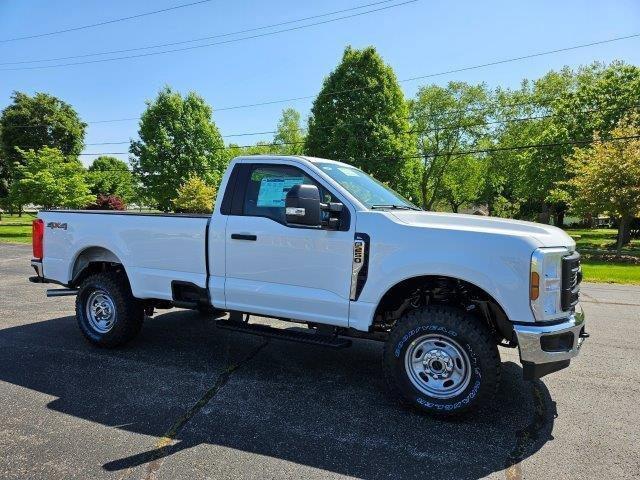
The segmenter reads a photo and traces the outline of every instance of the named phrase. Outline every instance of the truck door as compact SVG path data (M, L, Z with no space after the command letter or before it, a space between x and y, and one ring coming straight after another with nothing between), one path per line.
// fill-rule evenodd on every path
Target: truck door
M348 326L349 303L355 224L355 211L350 214L351 219L348 231L320 230L287 226L285 219L285 195L294 184L316 184L326 200L341 201L300 164L286 164L245 163L236 184L232 210L226 225L226 264L225 297L226 309L343 326Z

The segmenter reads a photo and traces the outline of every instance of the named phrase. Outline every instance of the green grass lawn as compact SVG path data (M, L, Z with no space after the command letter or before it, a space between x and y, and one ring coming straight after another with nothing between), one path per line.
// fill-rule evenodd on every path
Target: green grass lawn
M578 250L584 257L582 263L584 280L590 282L630 284L640 284L640 261L635 262L633 257L640 258L640 240L636 239L622 249L622 254L627 261L617 261L611 258L615 253L617 229L568 229L567 233L574 238Z
M607 253L615 253L617 229L566 229L567 233L573 237L576 242L578 250L582 252ZM629 245L623 247L622 254L627 255L640 256L640 239L633 239Z
M35 215L23 213L22 217L14 215L3 214L0 223L0 242L17 243L22 243L31 244L31 225Z
M582 265L584 281L590 282L603 283L634 284L640 284L640 265L626 264L621 264L609 262L595 261L584 261Z

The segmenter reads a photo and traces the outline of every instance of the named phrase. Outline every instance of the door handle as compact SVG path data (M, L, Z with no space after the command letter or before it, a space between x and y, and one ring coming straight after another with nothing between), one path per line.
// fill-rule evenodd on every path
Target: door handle
M256 241L257 240L257 236L252 234L242 234L234 233L232 234L231 235L231 239L240 240Z

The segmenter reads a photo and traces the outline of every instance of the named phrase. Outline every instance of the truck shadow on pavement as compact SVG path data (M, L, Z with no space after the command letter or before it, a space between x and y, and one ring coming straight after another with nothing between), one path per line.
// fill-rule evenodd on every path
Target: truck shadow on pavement
M472 416L445 421L427 417L401 407L385 394L381 370L381 344L357 340L351 349L334 351L314 346L276 341L216 329L214 322L189 311L171 311L147 320L139 338L121 350L101 350L90 345L81 338L72 316L0 330L0 380L57 397L47 405L52 410L106 426L157 437L156 444L140 445L140 454L111 460L102 466L109 472L144 466L151 472L159 470L170 455L200 445L221 446L360 478L415 478L427 475L433 478L476 479L506 468L508 478L518 478L519 462L536 453L551 437L556 408L543 381L522 382L519 364L503 362L502 385L493 406ZM251 468L256 477L268 477L257 460ZM215 454L210 457L211 469L219 472L218 458Z

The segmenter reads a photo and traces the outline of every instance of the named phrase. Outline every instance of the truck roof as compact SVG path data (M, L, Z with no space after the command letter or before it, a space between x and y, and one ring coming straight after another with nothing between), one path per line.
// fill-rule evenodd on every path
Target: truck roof
M249 155L247 156L239 156L234 159L237 160L255 160L258 158L262 160L266 160L273 161L291 159L301 159L313 163L323 162L324 163L331 163L343 165L348 165L346 163L328 159L316 157L300 155Z

